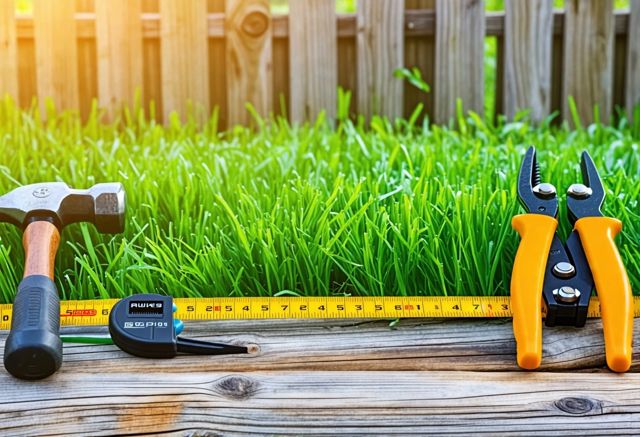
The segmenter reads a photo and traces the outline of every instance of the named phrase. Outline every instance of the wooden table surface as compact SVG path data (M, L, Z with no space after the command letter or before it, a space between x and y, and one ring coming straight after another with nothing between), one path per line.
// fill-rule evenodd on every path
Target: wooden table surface
M183 336L251 345L252 354L227 356L185 356L164 360L134 358L112 346L65 345L63 366L57 374L40 382L19 381L0 371L0 433L8 435L127 435L148 433L202 436L257 433L281 435L320 434L515 434L538 435L567 434L640 434L640 341L634 341L634 365L628 374L614 374L605 368L600 320L590 320L584 329L545 328L543 366L536 372L519 371L515 364L515 347L509 320L485 319L481 320L403 320L392 330L385 321L324 320L293 320L188 322ZM105 332L103 328L70 328L64 332ZM7 332L0 333L0 342L3 346ZM640 319L635 320L636 333L640 331Z

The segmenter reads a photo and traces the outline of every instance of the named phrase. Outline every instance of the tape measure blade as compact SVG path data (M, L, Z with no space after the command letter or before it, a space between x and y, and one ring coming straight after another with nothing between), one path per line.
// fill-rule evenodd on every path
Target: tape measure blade
M415 317L435 318L450 317L511 317L510 300L508 296L491 297L457 296L453 297L411 296L400 297L382 296L347 297L342 296L312 296L308 297L238 297L210 298L174 298L177 309L175 317L182 320L219 320L282 319L286 318L307 319L315 318L320 319L336 318L389 319ZM108 324L109 312L118 299L107 300L61 301L61 325L90 326ZM0 329L9 330L11 324L12 304L0 304ZM590 302L588 314L591 318L600 316L599 300L594 295ZM640 317L640 297L634 297L634 305L635 317Z

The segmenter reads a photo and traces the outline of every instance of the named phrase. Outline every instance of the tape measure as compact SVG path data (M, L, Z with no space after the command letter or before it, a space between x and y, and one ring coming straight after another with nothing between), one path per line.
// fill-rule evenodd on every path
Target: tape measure
M369 297L256 297L234 298L177 298L173 300L178 307L176 318L183 320L232 320L269 319L309 319L350 318L377 319L413 318L437 318L474 317L478 318L511 317L510 300L509 296L499 297L473 297L469 296L457 297ZM84 326L107 325L110 312L117 299L97 300L61 301L61 326ZM0 305L0 329L5 330L9 329L11 324L12 304ZM600 316L600 309L597 297L592 297L587 315L592 318ZM640 317L640 297L634 297L634 309L635 317Z

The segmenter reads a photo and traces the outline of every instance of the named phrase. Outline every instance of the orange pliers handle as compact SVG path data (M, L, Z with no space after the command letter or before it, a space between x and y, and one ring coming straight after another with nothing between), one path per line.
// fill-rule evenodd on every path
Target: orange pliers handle
M605 340L606 359L609 369L618 372L624 372L630 369L632 354L633 314L633 298L629 280L614 240L622 227L622 222L614 218L604 217L586 217L576 220L575 228L578 233L588 261L593 277L600 303L603 328Z
M530 370L538 368L541 362L542 352L542 295L547 259L558 224L558 220L550 216L535 214L523 214L512 217L512 227L522 236L516 255L513 268L511 282L511 307L513 315L513 326L517 349L517 363L522 368Z

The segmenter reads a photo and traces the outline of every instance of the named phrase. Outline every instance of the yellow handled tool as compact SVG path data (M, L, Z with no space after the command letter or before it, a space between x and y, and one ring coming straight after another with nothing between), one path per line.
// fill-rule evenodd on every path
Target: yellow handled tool
M576 221L575 228L579 235L591 270L600 301L606 350L607 364L612 370L622 372L627 370L631 365L633 318L633 299L629 279L614 241L615 236L619 233L623 225L618 219L603 217L585 217Z
M522 236L514 264L511 282L511 301L513 313L514 334L517 342L517 358L519 366L526 369L536 369L540 364L542 356L541 294L546 305L546 326L564 325L580 327L585 325L592 290L597 292L601 307L607 363L611 371L622 372L628 370L631 364L633 317L633 298L627 274L614 241L622 226L619 220L602 216L600 208L606 194L594 163L586 151L582 155L581 164L583 183L571 185L568 190L567 203L568 216L575 228L564 245L556 232L557 225L558 201L555 187L548 183L541 183L535 148L530 147L526 153L519 174L518 195L528 214L515 216L511 225Z
M513 217L512 226L520 235L522 240L517 251L512 273L511 288L511 303L513 314L513 327L517 345L517 361L519 366L526 369L536 369L541 364L542 348L542 301L540 295L544 282L546 267L546 258L539 255L549 252L556 230L558 222L554 217L536 214L524 214Z

